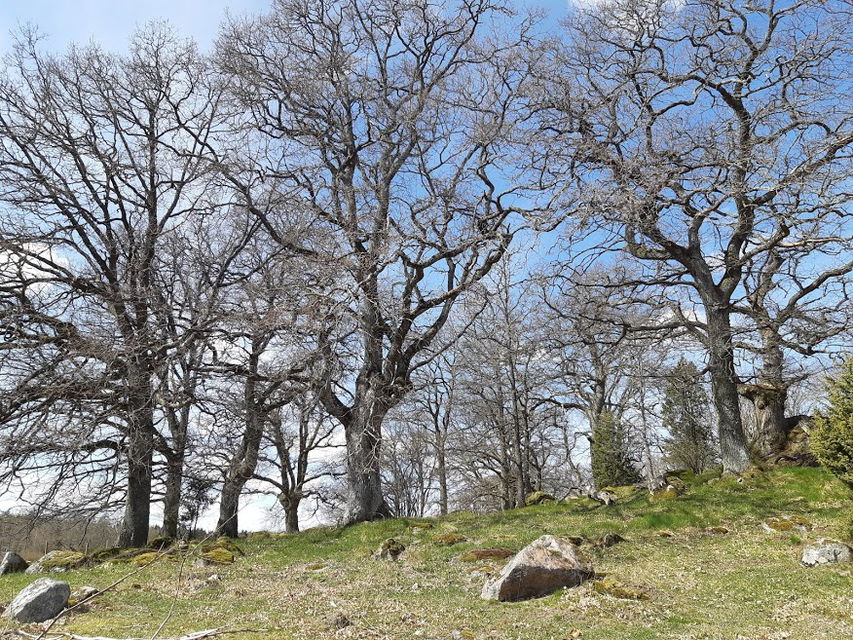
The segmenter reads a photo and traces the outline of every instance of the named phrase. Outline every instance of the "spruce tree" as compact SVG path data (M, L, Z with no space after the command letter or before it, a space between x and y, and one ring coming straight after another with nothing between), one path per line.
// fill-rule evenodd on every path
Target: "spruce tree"
M849 486L853 488L853 357L845 363L839 376L829 379L829 405L826 411L815 416L815 429L811 436L811 448L820 463Z
M592 431L591 454L591 464L594 483L597 488L633 484L640 481L640 475L632 463L629 454L629 440L626 428L609 412L605 411L600 416Z
M684 468L699 474L708 468L717 460L713 437L713 422L711 418L709 400L700 380L700 374L696 366L691 362L681 359L668 376L662 413L662 424L669 434L665 441L664 452L669 463L678 468Z

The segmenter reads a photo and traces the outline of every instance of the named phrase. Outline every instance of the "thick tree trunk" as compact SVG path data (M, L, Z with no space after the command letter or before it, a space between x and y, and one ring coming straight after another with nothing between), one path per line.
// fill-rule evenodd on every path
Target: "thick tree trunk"
M760 455L765 456L779 451L784 444L787 432L788 421L785 416L788 390L788 386L783 378L783 355L778 336L772 328L761 330L763 363L758 384L747 388L746 396L752 401L755 414L755 449Z
M128 383L131 389L129 401L127 444L126 450L128 470L124 514L116 545L123 548L141 547L147 544L149 530L153 451L153 396L148 377L143 373L144 369L140 365L139 370L128 375Z
M286 510L285 527L285 531L288 533L295 533L299 532L299 513L298 515L299 504L299 500L291 500L291 503Z
M368 393L362 400L361 406L356 407L352 420L346 427L347 455L347 472L348 486L345 519L346 524L363 522L390 515L388 508L383 498L380 470L381 428L384 411L380 408L372 393Z
M226 480L221 493L219 516L216 529L217 535L233 538L238 537L239 531L238 515L240 498L245 481L240 481L232 478L230 481Z
M254 337L248 365L249 372L244 385L244 407L246 424L242 441L238 450L232 458L223 485L220 501L220 511L215 533L221 536L237 537L239 530L238 515L240 496L247 482L254 474L257 464L260 445L263 433L263 423L264 417L258 403L256 380L253 376L257 373L260 355L263 350L264 340Z
M718 431L721 459L724 471L728 472L739 473L748 468L751 463L741 417L738 390L738 380L735 370L730 318L728 312L715 305L706 304L709 364L713 400L718 418Z

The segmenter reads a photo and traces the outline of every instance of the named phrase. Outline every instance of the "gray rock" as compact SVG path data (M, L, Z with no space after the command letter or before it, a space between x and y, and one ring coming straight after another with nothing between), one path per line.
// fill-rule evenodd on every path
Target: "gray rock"
M40 578L23 589L8 606L3 616L22 623L37 623L53 618L62 612L67 605L71 592L69 583L47 578Z
M813 544L805 548L802 555L802 563L807 566L816 566L821 564L836 563L853 562L853 549L849 546L838 541L826 539L819 539Z
M5 553L0 564L0 575L23 572L29 567L28 563L18 554L12 551Z
M581 560L575 547L568 539L545 535L524 548L507 564L495 579L487 580L482 590L481 597L488 600L515 601L545 596L560 588L578 586L595 575L593 569Z

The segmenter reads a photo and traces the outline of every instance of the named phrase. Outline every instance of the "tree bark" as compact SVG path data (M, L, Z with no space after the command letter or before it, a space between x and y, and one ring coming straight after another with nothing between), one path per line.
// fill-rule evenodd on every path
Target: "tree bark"
M346 525L363 522L390 515L383 497L380 472L381 427L385 412L379 405L380 401L374 397L374 392L370 391L365 394L356 408L351 421L345 426L347 446L347 473L348 485L345 518Z
M164 499L163 535L172 538L178 538L178 533L180 510L180 503L182 495L183 469L183 456L178 460L169 460L167 464L167 472L166 485Z
M140 382L138 376L130 375L129 379L134 387L130 397L130 409L128 418L127 455L128 472L124 514L116 546L124 548L142 547L147 544L149 529L151 489L151 471L153 456L153 411L150 384L144 379Z
M750 466L750 458L744 433L739 403L738 386L739 381L735 371L731 324L729 313L717 305L705 303L705 309L707 320L707 347L709 354L709 371L711 380L713 401L718 417L718 432L722 465L725 472L740 473Z

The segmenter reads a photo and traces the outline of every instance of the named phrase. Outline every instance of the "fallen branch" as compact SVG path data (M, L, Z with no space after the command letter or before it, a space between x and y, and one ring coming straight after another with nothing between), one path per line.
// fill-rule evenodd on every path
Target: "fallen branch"
M206 638L242 633L270 633L273 629L229 629L225 627L221 627L194 632L171 639L172 640L202 640ZM114 638L99 636L86 636L65 632L54 632L49 636L41 636L18 630L13 632L15 635L33 640L41 639L50 640L147 640L143 638Z

